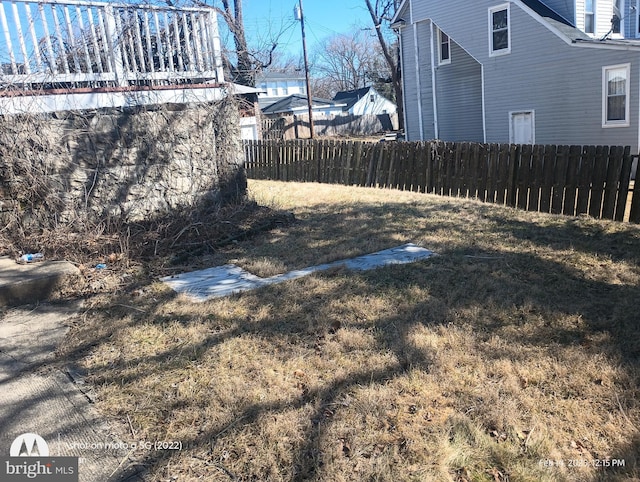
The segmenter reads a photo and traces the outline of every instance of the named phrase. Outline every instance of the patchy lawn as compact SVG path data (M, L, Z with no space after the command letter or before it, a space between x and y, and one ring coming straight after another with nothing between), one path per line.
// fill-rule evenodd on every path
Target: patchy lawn
M148 480L267 481L568 481L631 480L640 477L640 266L640 228L628 224L528 213L471 201L393 191L312 184L249 181L252 195L259 203L294 212L298 222L237 242L200 261L212 266L232 262L262 277L412 242L434 250L440 255L417 263L364 272L337 269L227 298L195 305L156 282L116 296L98 295L89 300L87 313L77 319L61 355L81 365L97 395L96 405L106 416L119 422L123 441L177 442L182 450L134 450L129 457L146 467Z

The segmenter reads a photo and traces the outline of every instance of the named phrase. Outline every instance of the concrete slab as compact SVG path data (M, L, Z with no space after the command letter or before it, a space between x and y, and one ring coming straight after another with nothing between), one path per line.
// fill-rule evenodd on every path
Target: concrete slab
M79 282L81 278L79 269L71 263L64 261L45 261L27 264L19 264L9 257L0 257L0 306L13 306L55 299L62 289Z
M112 449L119 446L118 440L77 385L66 372L51 368L47 364L55 359L54 351L66 334L65 320L82 310L81 301L72 304L27 306L8 310L0 319L0 454L8 457L11 444L15 438L24 433L36 433L46 440L51 456L64 456L79 457L79 482L99 482L121 480L120 462L126 458L126 451Z
M286 273L267 278L261 278L231 264L160 278L176 292L185 294L194 301L199 302L218 297L222 297L306 276L315 272L337 267L343 267L354 270L369 270L393 264L402 264L414 262L435 255L431 251L411 243L351 259L336 261Z

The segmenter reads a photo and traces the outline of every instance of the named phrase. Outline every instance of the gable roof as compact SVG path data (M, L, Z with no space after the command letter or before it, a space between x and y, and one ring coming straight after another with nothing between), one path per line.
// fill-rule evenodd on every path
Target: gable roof
M334 96L333 100L337 102L346 103L345 111L349 109L354 105L362 98L369 94L372 89L371 87L366 87L362 88L348 91L340 91Z
M599 39L591 37L576 27L570 22L539 0L513 0L515 4L520 4L524 10L528 10L533 17L538 17L543 25L553 32L568 43L579 46L587 46L599 48L616 48L635 49L640 48L640 41L633 39L626 39L622 41L614 39Z
M566 25L574 27L574 25L570 21L559 14L555 11L539 0L520 0L537 14L547 19L551 19L557 22L562 23Z
M542 0L510 0L515 4L519 6L552 32L569 44L586 47L633 50L640 50L640 41L635 39L599 39L591 37L577 28L567 19L549 7ZM398 21L402 12L408 8L413 0L403 0L392 20L392 24Z
M307 96L300 94L292 94L274 103L263 109L263 113L268 114L291 112L308 106ZM312 108L333 107L342 107L343 104L326 99L312 97Z

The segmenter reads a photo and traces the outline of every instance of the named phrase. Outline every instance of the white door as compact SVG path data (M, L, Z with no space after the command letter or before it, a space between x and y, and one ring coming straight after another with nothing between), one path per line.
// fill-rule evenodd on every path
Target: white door
M524 112L510 112L510 142L514 144L535 144L535 117L533 111L526 111Z

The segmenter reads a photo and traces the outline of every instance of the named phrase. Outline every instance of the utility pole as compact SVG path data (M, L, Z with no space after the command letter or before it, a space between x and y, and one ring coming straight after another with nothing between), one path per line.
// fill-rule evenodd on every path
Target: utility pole
M304 24L304 18L302 0L299 0L299 9L296 13L296 19L301 21L301 31L305 71L306 83L307 97L309 121L310 136L313 140L314 136L314 127L312 111L312 100L310 84L308 60Z

